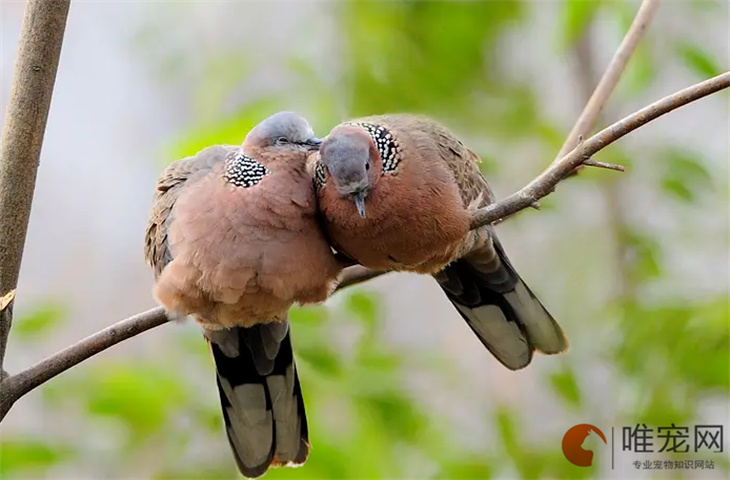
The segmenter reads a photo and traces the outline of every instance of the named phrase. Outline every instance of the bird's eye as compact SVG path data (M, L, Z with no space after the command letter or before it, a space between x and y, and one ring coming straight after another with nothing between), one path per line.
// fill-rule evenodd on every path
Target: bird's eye
M366 171L370 169L370 162L366 162L365 167Z
M290 143L288 139L285 137L278 137L275 141L275 142L277 145L281 145Z

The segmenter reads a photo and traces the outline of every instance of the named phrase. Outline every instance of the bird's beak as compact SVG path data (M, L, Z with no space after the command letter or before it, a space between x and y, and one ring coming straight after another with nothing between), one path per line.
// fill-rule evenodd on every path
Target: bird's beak
M319 150L320 147L322 143L322 140L316 137L312 137L305 141L305 147L309 150L315 151Z
M357 208L358 212L363 219L366 218L365 203L366 191L362 190L353 194L353 199Z

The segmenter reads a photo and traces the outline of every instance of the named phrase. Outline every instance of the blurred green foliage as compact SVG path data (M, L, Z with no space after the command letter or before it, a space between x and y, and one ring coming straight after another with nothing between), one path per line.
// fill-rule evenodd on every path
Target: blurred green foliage
M713 188L713 183L710 172L697 160L698 154L681 148L670 148L664 151L658 150L657 157L664 158L660 170L662 172L661 187L664 192L674 197L677 201L695 202L701 194Z
M558 150L567 127L541 110L535 83L511 75L501 50L503 39L540 12L540 1L453 2L342 2L332 9L338 24L338 52L343 74L334 85L295 53L284 62L298 88L272 92L232 108L223 106L229 93L246 80L246 60L225 49L207 59L199 82L191 86L197 121L171 144L169 159L190 155L213 143L240 143L244 134L263 117L297 100L322 133L345 117L397 111L413 111L438 117L473 143L490 175L510 167L503 154L529 144L543 155L533 163L535 171ZM446 377L453 376L453 365L433 352L403 351L384 337L383 308L376 296L355 288L327 306L296 308L291 313L293 339L307 407L313 451L305 468L273 470L266 478L464 478L596 478L601 470L576 467L565 460L558 446L566 427L601 417L581 365L556 361L546 370L544 380L572 424L552 426L544 441L534 439L523 411L501 402L474 421L490 422L494 442L471 443L416 396L406 379L409 370L427 365ZM6 479L53 476L59 466L85 463L97 447L107 477L186 478L237 478L221 425L211 360L197 331L180 329L164 364L149 366L146 358L94 360L43 387L43 407L50 411L69 409L84 412L81 438L2 437L0 475ZM695 421L702 401L728 397L730 343L727 292L688 299L643 296L639 293L668 277L672 259L665 250L666 239L645 226L631 221L627 206L611 205L616 217L603 230L621 245L612 258L625 289L603 306L603 318L566 318L560 322L576 329L580 322L592 322L587 329L604 332L606 341L590 340L603 350L595 354L611 368L619 389L616 417L602 419L615 425L687 423ZM621 198L632 189L644 189L689 212L704 205L706 192L724 188L701 156L685 146L670 144L640 152L618 144L601 153L602 159L633 167L635 157L656 166L654 178L640 185L619 185L588 171L569 182L612 186ZM692 75L703 78L720 72L717 60L692 39L647 42L638 49L612 102L635 100L655 82L666 58L677 60ZM568 0L561 2L554 31L544 34L564 56L572 58L577 43L585 40L598 18L615 26L618 42L635 14L636 3ZM58 309L40 309L14 325L14 341L28 341L61 325ZM178 47L153 61L167 72L180 73L186 58ZM687 2L687 16L713 15L713 2ZM156 31L146 27L137 41L152 43ZM107 438L107 447L90 445L93 435ZM311 100L299 98L301 90L311 93Z
M338 308L315 307L297 308L290 313L299 371L303 379L313 453L305 469L284 469L272 471L269 478L377 478L431 475L450 465L449 476L455 478L491 478L488 461L454 445L446 434L427 420L427 414L404 386L402 377L410 358L382 341L381 309L373 295L355 291L346 295ZM177 458L185 453L185 445L192 437L207 434L222 434L220 413L211 360L207 359L199 365L211 376L204 385L192 385L175 369L151 368L142 361L98 361L55 381L43 389L44 404L49 410L78 409L84 412L88 422L84 434L88 438L113 428L114 458L140 462L152 448L156 456L171 459L153 474L153 478L236 478L226 442L222 442L212 458L206 458L193 466ZM39 438L14 438L2 442L4 478L20 478L67 460L80 461L89 445L84 440L70 445ZM182 365L178 359L189 355L190 348L205 352L205 344L197 331L187 330L179 350L168 354L169 365ZM345 352L331 339L343 330L352 330L358 332L352 348ZM423 459L443 459L443 466L435 463L426 470L420 470ZM110 465L109 473L119 466ZM205 395L195 392L205 388Z
M559 23L562 27L558 37L561 46L565 51L569 51L586 33L591 27L594 17L605 2L601 0L590 1L578 0L567 0L561 3L561 17Z
M60 327L64 318L64 307L59 302L47 302L27 313L14 321L13 328L13 336L20 341L29 341L45 335L50 331Z
M684 61L688 67L696 73L698 77L703 79L715 76L722 72L722 68L719 67L712 57L705 52L698 46L689 42L678 42L677 47L677 52Z
M54 464L74 459L71 450L59 444L46 442L41 439L25 438L17 437L10 440L3 441L1 445L2 455L0 463L0 477L5 478L29 478L33 475L40 474Z

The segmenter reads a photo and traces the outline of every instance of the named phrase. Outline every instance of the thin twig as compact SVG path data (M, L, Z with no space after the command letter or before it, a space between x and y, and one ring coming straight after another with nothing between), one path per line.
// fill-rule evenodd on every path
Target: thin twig
M4 232L0 246L0 295L10 292L16 286L43 134L53 88L70 0L47 2L40 0L29 0L23 27L11 98L2 135L2 155L0 165L0 207L0 231ZM165 316L158 310L153 310L126 320L86 339L12 378L13 384L25 392L88 357L140 332L166 322ZM658 0L645 0L642 5L627 35L594 93L561 150L559 157L575 143L575 139L589 131L626 65L658 4ZM12 304L0 309L0 374L12 316ZM381 273L364 270L352 271L344 274L339 288L372 278ZM539 209L536 199L529 202L528 206ZM2 416L7 412L9 404L3 401ZM3 383L3 392L10 390L8 383ZM88 355L78 355L84 348Z
M551 166L524 188L508 197L477 212L472 219L472 228L478 228L530 206L538 199L550 193L564 176L597 152L630 132L668 112L730 86L730 71L664 98L619 121L590 138L556 164ZM27 370L5 380L0 396L0 420L4 416L15 401L27 392L64 371L103 350L133 336L167 322L162 308L156 308L121 321L53 355ZM344 270L338 290L361 282L382 274L359 266L354 266Z
M668 112L730 86L730 71L664 98L619 121L590 138L556 164L551 166L524 188L508 197L477 212L472 219L472 228L478 228L530 206L534 201L549 194L564 176L598 151L634 130ZM156 308L121 321L53 355L27 370L5 380L0 396L0 420L18 398L39 385L88 358L128 338L167 322L162 308ZM361 282L382 274L359 266L354 266L344 270L338 290Z
M659 4L659 0L644 0L641 5L628 31L582 112L553 162L555 164L577 146L579 137L588 135L595 125L605 104L616 86L628 62L642 38Z
M477 212L472 219L472 228L476 228L496 221L520 210L536 204L537 200L549 194L561 180L577 166L591 162L590 157L601 149L648 122L674 109L730 86L730 71L669 96L629 116L598 133L553 164L523 189L505 199ZM158 307L121 321L53 355L27 370L5 380L0 391L0 421L16 400L29 391L84 360L126 339L162 324L168 321L162 309ZM353 266L344 271L338 289L359 283L382 274L359 266Z
M625 167L621 165L604 162L592 160L593 159L588 159L583 162L582 165L618 171L625 172Z
M730 71L682 90L666 97L626 117L601 131L584 142L559 161L550 165L544 172L522 189L502 200L479 210L472 215L471 222L472 230L504 218L530 206L534 202L551 193L562 179L596 153L610 144L647 123L673 110L711 94L730 87Z
M85 338L74 344L50 356L24 371L8 378L3 382L0 394L0 421L15 401L33 389L89 358L119 343L143 332L164 324L169 321L162 307L157 307L127 318ZM358 265L344 269L340 281L335 291L360 283L385 273L369 269Z
M29 0L26 7L20 38L12 85L0 141L0 298L15 289L17 285L41 150L66 23L70 0ZM2 369L6 347L12 321L12 303L0 311L0 372Z

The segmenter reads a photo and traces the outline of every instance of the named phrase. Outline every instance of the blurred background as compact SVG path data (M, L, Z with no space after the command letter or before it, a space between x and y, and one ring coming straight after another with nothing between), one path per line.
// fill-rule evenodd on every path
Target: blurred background
M314 447L305 467L270 471L269 479L412 478L470 479L553 478L728 478L730 418L729 211L729 96L722 92L667 115L599 153L596 159L627 165L627 173L590 169L562 183L538 211L523 211L496 228L517 270L567 331L572 349L558 357L538 356L525 371L508 372L483 348L431 278L394 273L339 293L324 305L292 311L293 336ZM276 110L293 109L307 117L321 136L341 121L358 115L403 111L427 114L445 123L484 158L483 170L499 198L509 194L536 176L553 158L638 9L639 1L419 2L74 2L71 8L42 157L6 364L11 374L120 319L151 307L152 273L143 261L143 236L158 173L171 161L217 143L240 143L250 127ZM0 476L4 479L238 479L222 425L212 363L196 326L166 325L110 349L33 391L14 406L0 430ZM730 58L727 1L664 2L605 111L602 126L659 98L728 69ZM665 426L724 425L724 453L640 454L621 451L621 428L638 424ZM614 468L608 446L597 445L593 468L574 467L563 456L560 443L566 430L581 422L616 431ZM6 107L24 2L1 1L2 109ZM715 470L636 470L634 460L714 460Z

